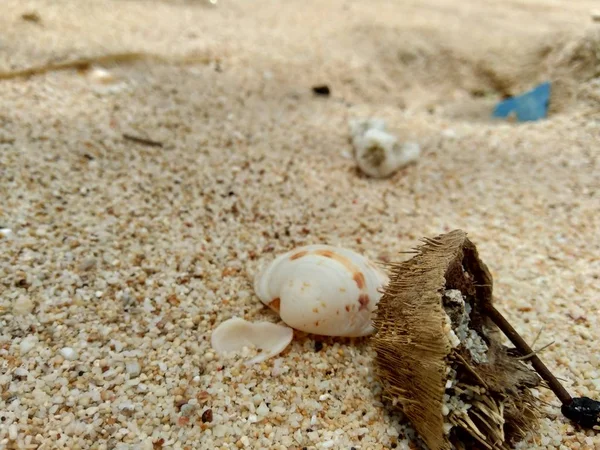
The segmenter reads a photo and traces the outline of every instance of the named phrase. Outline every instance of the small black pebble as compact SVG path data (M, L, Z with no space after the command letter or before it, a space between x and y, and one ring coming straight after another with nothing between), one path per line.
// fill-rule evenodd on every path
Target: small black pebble
M78 374L78 376L83 376L84 375L84 371L79 371Z
M328 85L320 85L312 87L312 91L317 95L324 96L329 96L330 94L330 89Z
M203 423L209 423L213 421L213 416L212 409L208 409L202 413L201 419Z
M323 343L320 341L315 341L314 348L315 352L318 352L322 350L323 348Z
M349 450L356 450L356 447L351 447L351 449Z

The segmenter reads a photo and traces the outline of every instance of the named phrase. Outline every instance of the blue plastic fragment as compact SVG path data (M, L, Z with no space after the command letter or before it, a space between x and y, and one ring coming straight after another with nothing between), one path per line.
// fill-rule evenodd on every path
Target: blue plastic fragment
M493 117L503 118L507 117L513 112L516 116L517 120L521 122L528 121L533 121L546 118L550 99L551 87L550 82L544 82L533 89L521 95L504 100L497 104L493 112Z

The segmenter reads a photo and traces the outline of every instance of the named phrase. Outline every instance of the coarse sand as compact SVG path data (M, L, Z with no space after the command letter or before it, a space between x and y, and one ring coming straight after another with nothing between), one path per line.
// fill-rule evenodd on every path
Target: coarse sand
M541 356L574 395L600 398L600 24L590 16L598 1L520 0L423 0L419 1L295 0L144 1L138 0L1 0L0 15L0 449L413 449L422 446L405 420L382 399L368 339L323 338L296 332L290 347L276 358L246 369L243 357L221 358L210 349L211 330L230 317L278 322L278 318L256 299L251 280L261 264L296 246L319 243L348 247L380 262L398 260L424 236L434 236L458 228L465 230L494 275L497 305L526 339L538 348L554 342ZM384 180L369 179L358 172L350 155L348 119L382 117L401 141L417 141L423 150L419 162ZM539 390L544 414L538 431L519 445L523 449L600 449L600 435L575 429L561 414L552 392ZM493 122L488 117L495 102L549 79L553 85L550 119L531 123ZM331 97L315 96L310 87L323 83L331 87Z

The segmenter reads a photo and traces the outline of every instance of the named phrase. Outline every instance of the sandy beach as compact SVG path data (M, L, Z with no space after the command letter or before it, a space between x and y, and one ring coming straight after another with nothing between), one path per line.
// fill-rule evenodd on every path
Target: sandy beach
M210 346L211 330L230 317L281 322L255 295L252 283L258 269L279 254L309 243L347 247L381 263L403 260L421 238L464 229L493 274L497 306L535 349L554 342L539 355L573 395L600 398L600 24L591 20L598 1L523 0L323 1L252 1L4 0L0 12L0 311L0 449L358 449L424 449L408 422L383 399L368 339L345 339L296 333L290 346L279 356L247 369L243 357L221 358ZM418 162L385 179L370 179L357 170L349 138L349 119L381 117L400 140L418 142L422 152ZM539 389L543 415L537 430L518 446L522 449L600 449L600 434L577 429L560 414L560 403L549 390ZM491 109L499 99L526 91L544 80L553 82L549 119L526 123L490 120ZM329 97L314 95L310 88L324 83L332 89Z

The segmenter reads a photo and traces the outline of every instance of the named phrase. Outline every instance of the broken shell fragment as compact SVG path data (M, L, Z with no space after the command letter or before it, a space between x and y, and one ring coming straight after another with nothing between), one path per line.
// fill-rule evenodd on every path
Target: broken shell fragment
M389 279L375 264L362 255L347 249L325 245L308 245L291 251L279 256L258 273L254 282L255 291L260 300L277 312L286 324L296 329L309 333L332 336L357 337L371 334L374 330L372 323L372 314L381 296L380 289L386 285Z
M214 350L220 354L232 352L239 352L245 347L255 347L261 353L246 362L246 365L250 365L264 361L282 352L289 344L293 337L293 331L291 328L267 322L249 322L240 318L232 318L220 324L213 332L211 338L211 344Z
M377 332L372 340L376 354L376 371L382 381L387 399L399 405L431 450L466 449L472 448L494 450L507 449L537 425L539 412L537 401L531 390L539 385L541 380L521 359L502 345L500 330L485 312L492 306L492 277L486 266L479 258L476 247L460 229L426 241L412 259L392 266L391 280L380 301L374 321Z
M396 137L386 131L385 123L379 119L369 119L365 120L350 120L350 129L356 162L361 171L371 177L380 178L388 177L401 168L417 160L420 154L420 148L418 144L408 142L401 145Z

